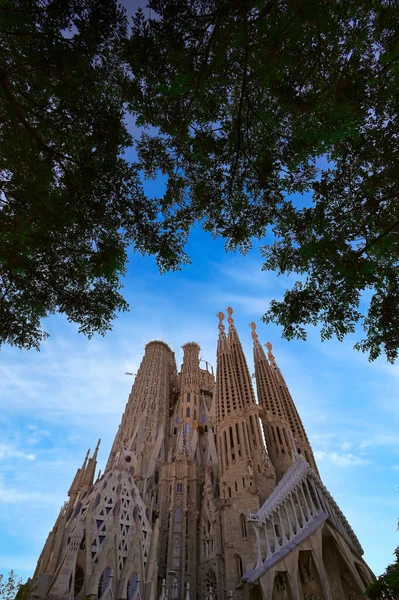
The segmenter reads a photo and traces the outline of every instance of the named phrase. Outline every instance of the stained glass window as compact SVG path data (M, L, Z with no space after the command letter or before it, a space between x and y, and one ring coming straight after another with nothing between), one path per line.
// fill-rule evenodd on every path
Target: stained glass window
M131 600L137 588L137 578L138 576L136 572L133 572L131 575L127 585L127 596L128 600Z

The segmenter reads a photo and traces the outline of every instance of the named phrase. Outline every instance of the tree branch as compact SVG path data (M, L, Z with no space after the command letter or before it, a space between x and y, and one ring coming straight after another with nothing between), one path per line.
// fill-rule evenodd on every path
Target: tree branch
M80 166L85 166L81 161L76 161L70 157L63 154L49 147L34 127L32 127L25 117L20 104L18 102L15 97L11 86L4 72L0 72L0 84L5 92L6 98L11 106L19 121L23 126L45 152L55 157L65 172L66 170L65 166L60 159L66 160Z
M231 196L232 189L234 182L235 177L238 164L239 157L241 145L241 129L242 111L244 102L244 98L246 93L247 78L248 56L249 45L248 34L248 27L247 14L245 17L245 33L244 66L244 71L241 89L237 121L237 140L236 157L234 165L232 171L229 189L229 193Z
M367 251L370 247L377 243L384 237L390 233L395 227L399 225L399 219L397 219L394 223L387 228L379 235L371 241L369 242L362 248L356 254L360 255Z
M199 87L199 84L203 74L203 70L206 68L210 54L211 50L219 25L219 21L217 20L214 27L207 46L203 63L196 79L194 88L193 93L190 99L185 112L185 119L187 119L189 113L193 102Z

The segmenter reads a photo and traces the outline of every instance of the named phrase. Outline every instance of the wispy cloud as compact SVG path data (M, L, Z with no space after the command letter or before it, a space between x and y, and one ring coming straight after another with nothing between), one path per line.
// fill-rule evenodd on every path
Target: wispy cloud
M316 460L321 461L326 461L331 462L343 467L363 465L368 463L369 461L361 457L355 455L351 453L343 454L344 453L331 452L315 451L315 456Z
M3 443L0 443L0 460L16 458L17 459L25 459L31 461L35 460L36 455L32 453L26 453L13 447Z

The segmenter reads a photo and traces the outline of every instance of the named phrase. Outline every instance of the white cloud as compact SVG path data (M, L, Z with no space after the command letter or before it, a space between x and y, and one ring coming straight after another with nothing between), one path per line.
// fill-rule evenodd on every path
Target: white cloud
M343 454L339 454L336 452L331 452L317 451L317 449L314 453L316 460L325 461L329 461L336 464L340 466L354 466L367 464L369 461L351 453Z
M343 442L341 445L341 449L345 451L350 450L352 447L352 443L350 442Z
M11 446L0 442L0 460L16 458L19 459L25 459L31 461L35 460L36 455L32 453L26 453Z

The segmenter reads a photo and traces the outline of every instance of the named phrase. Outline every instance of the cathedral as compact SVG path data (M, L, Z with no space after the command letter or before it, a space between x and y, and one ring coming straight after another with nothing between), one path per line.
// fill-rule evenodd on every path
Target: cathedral
M88 453L71 484L68 495L39 558L33 581L35 600L230 600L362 600L373 575L362 558L363 549L347 520L321 480L309 440L283 376L272 353L272 344L266 343L266 352L258 338L255 323L250 323L255 373L251 376L229 306L227 310L227 333L224 323L225 313L219 312L216 377L211 366L200 359L200 347L195 341L184 344L183 364L178 372L173 351L163 341L148 342L103 474L95 475L99 443L91 457Z

